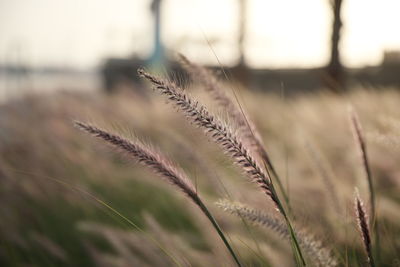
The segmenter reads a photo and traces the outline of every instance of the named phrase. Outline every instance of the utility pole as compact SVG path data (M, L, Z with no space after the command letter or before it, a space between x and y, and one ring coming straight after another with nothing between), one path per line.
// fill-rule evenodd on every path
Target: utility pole
M158 68L159 66L163 66L165 62L164 52L164 48L162 44L161 37L161 6L162 0L153 0L150 7L154 18L154 49L152 54L150 58L150 65L155 68Z

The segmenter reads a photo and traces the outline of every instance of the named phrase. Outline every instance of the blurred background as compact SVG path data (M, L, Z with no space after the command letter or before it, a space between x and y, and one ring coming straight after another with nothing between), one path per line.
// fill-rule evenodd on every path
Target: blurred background
M177 62L177 53L181 53L194 63L207 67L217 79L221 89L234 103L239 102L257 128L290 200L291 216L297 228L311 234L339 266L366 266L366 258L354 218L353 190L357 186L369 212L369 192L364 170L349 125L349 105L358 113L363 127L375 190L381 239L379 266L400 266L400 168L400 90L400 2L395 0L120 0L0 0L0 266L234 266L231 258L207 221L194 205L148 170L121 157L112 150L75 129L71 121L75 119L86 121L130 138L134 136L153 144L184 168L231 242L245 266L294 266L290 244L273 230L252 226L218 208L214 203L222 198L240 202L280 219L274 207L261 191L248 181L224 154L202 132L191 125L162 98L150 90L150 85L137 77L139 66L177 82L224 120L231 122L227 109L205 90L204 83L188 76Z
M336 87L337 83L343 85L345 81L351 84L372 84L376 86L399 86L398 70L400 65L400 36L396 34L400 19L396 14L400 7L399 2L390 0L377 1L367 0L336 1L332 0L310 0L301 2L293 0L274 1L262 0L223 0L219 1L177 0L146 1L142 0L95 1L1 0L0 5L0 91L2 96L17 94L24 90L51 90L59 88L77 89L114 88L122 81L129 82L136 79L136 66L173 66L174 53L181 52L195 62L216 68L222 66L232 69L235 77L246 85L265 90L278 89L282 82L288 91L314 89L323 86Z

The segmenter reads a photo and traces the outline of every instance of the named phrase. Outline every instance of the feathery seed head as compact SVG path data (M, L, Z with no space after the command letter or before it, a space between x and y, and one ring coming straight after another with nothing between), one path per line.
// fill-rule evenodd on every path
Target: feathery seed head
M200 128L217 143L222 147L223 151L231 157L237 165L239 165L252 181L259 185L267 195L269 195L275 204L278 202L275 195L271 191L271 180L268 174L264 172L262 168L260 168L256 161L250 154L246 147L227 125L226 125L216 117L210 114L206 108L190 97L183 91L174 84L170 83L164 79L151 75L140 68L139 74L153 83L154 89L158 90L161 94L166 96L191 122Z
M140 163L148 167L158 174L167 181L181 189L186 195L196 202L198 197L193 185L184 173L184 172L174 165L173 163L160 153L149 149L149 148L142 144L137 140L133 142L122 137L108 132L86 123L75 121L74 124L77 128L90 134L106 142Z
M370 231L368 223L368 215L365 209L364 204L359 195L358 189L356 187L355 192L355 211L357 222L358 228L360 232L363 242L364 247L368 257L368 261L373 264L373 261L371 247L371 238Z

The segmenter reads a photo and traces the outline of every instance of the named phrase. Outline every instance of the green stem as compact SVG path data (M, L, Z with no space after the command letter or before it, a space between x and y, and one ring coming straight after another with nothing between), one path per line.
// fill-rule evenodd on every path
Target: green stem
M278 185L279 189L282 194L290 214L291 214L291 209L288 195L287 195L280 178L273 165L266 151L264 150L261 151L261 156L263 160L264 166L268 173L270 171L275 179Z
M298 266L306 266L306 263L301 251L301 250L296 234L286 213L278 197L276 197L276 203L279 210L283 216L288 227L290 236L291 236L291 240L293 252ZM271 191L272 195L277 196L276 192L274 188L273 184L271 184Z
M225 245L232 256L238 267L242 267L242 266L238 259L236 255L226 238L218 224L212 215L202 201L198 198L196 203L207 217L212 224L215 229Z
M371 267L375 267L375 263L374 259L372 255L372 253L373 252L369 251L369 255L370 253L369 257L368 261L369 259L369 263Z
M299 266L306 266L306 263L302 254L295 232L293 228L285 210L281 202L278 197L278 196L271 180L271 192L275 199L279 210L283 216L287 225L291 239L292 247L293 251L296 261ZM264 164L265 168L267 172L271 171L273 176L277 182L280 190L284 198L286 204L289 210L289 214L291 213L291 209L288 196L285 191L282 183L279 176L276 171L271 162L265 150L262 150L261 154Z
M271 164L270 169L271 167L271 171L274 177L277 182L279 189L282 194L286 204L289 211L289 214L291 214L291 208L288 195L287 195L280 178L275 170Z
M380 240L378 226L378 221L376 213L376 208L375 193L373 184L372 173L370 167L365 143L361 143L362 156L363 158L364 166L367 178L370 196L371 214L371 224L373 227L374 234L375 238L375 249L377 262L379 263L380 259ZM373 260L372 263L370 264L373 264Z

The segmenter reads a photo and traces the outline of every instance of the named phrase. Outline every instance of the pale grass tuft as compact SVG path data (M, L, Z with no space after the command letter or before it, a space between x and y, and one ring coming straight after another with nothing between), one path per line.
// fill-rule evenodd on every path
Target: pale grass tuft
M64 262L68 262L68 257L66 252L63 248L53 241L46 236L42 234L36 232L32 232L30 236L31 238L38 246L51 255Z
M398 118L391 116L380 116L379 119L379 121L383 123L383 125L387 126L388 127L392 130L398 132L400 132L400 120Z
M266 227L285 239L290 240L290 234L285 223L277 218L270 215L249 207L240 203L232 202L228 200L219 200L216 205L227 212L238 216L247 220L254 224ZM323 247L320 241L318 241L313 237L303 231L299 231L297 234L299 244L314 262L318 266L337 266L337 261L331 254L329 250Z
M384 134L377 132L369 132L367 135L367 139L375 142L379 144L382 144L389 147L396 148L400 148L400 136L392 134Z
M328 167L321 154L310 142L306 142L305 145L314 164L315 168L320 175L331 202L332 205L338 215L341 215L340 203L337 191L333 181L334 179L331 169Z
M115 254L100 251L88 241L84 242L86 247L96 264L102 266L156 266L165 267L174 265L173 261L160 252L160 248L148 241L148 237L144 233L119 229L93 222L82 221L77 224L77 228L87 234L96 235L101 237L111 245ZM175 265L182 263L175 261Z
M287 227L282 221L275 217L261 212L261 211L253 209L243 204L237 202L233 202L226 199L221 199L216 202L216 205L225 211L239 216L253 223L260 225L265 226L270 229L282 236L288 235Z

